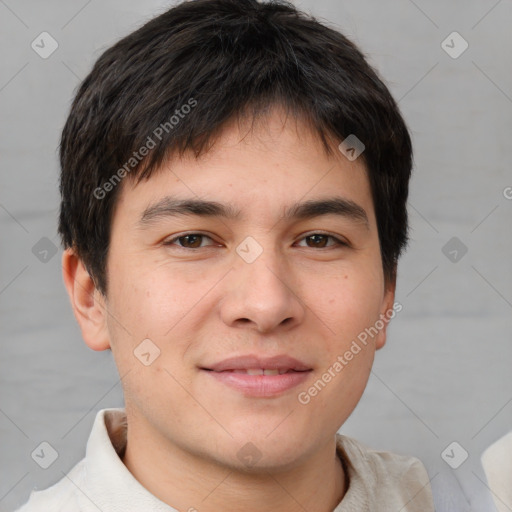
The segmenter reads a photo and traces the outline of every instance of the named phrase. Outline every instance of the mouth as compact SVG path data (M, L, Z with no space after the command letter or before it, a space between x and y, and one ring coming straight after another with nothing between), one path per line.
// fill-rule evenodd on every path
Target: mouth
M300 372L301 371L308 371L312 369L309 365L304 362L290 356L284 354L270 357L266 356L250 355L246 355L230 357L201 368L202 369L217 372L229 371L234 372L259 372L257 373L251 373L258 375L267 372L274 372L265 374L272 375L283 374L292 371Z
M273 397L281 395L304 382L313 370L310 366L294 358L284 355L268 358L251 355L229 358L200 369L217 382L249 397Z
M281 375L294 372L299 371L299 370L283 368L279 369L272 369L254 368L249 369L243 369L223 370L223 372L229 372L238 374L257 375L268 375L266 376L275 375ZM300 370L302 371L309 371L307 370ZM213 369L209 371L214 371Z

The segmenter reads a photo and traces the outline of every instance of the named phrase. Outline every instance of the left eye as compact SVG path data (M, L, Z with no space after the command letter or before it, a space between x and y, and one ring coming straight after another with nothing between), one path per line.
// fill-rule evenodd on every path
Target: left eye
M199 233L191 233L189 234L179 236L164 242L164 245L177 245L182 248L189 249L197 249L213 244L203 245L203 241L208 240L213 241L209 236ZM334 236L320 233L316 233L304 237L300 240L306 242L308 248L321 248L346 245L344 242ZM330 239L334 243L327 244Z
M337 238L333 236L320 233L309 235L300 240L306 241L307 247L316 248L322 248L339 245L347 245ZM327 245L327 241L330 239L333 240L334 244ZM308 240L312 242L312 245L308 244Z

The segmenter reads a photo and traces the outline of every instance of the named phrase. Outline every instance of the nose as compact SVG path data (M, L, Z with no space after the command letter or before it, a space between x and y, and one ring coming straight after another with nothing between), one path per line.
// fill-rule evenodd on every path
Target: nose
M305 308L298 294L297 284L291 271L280 255L266 249L255 261L249 263L238 257L228 278L228 288L221 305L221 316L224 323L231 327L244 327L254 329L261 333L268 333L278 329L290 329L302 322L305 312Z

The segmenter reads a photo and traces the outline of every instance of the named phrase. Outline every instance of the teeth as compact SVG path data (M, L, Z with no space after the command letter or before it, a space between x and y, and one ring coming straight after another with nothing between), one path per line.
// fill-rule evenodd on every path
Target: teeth
M247 369L245 373L246 373L249 375L262 375L266 372L262 369Z
M287 373L288 369L268 369L254 368L256 369L237 370L233 370L234 373L238 373L250 375L263 375L272 376Z

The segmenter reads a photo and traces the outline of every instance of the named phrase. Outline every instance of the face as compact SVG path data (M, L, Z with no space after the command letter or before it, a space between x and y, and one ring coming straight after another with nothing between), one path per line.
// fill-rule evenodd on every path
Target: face
M385 343L385 327L354 349L354 340L391 310L394 291L384 283L376 220L366 170L360 157L351 163L343 154L328 158L319 140L300 122L287 118L277 109L251 131L230 123L212 149L198 160L191 156L170 161L149 179L138 184L125 180L114 215L107 267L108 279L105 331L123 382L128 420L137 423L139 430L168 441L169 445L226 466L242 468L248 451L260 457L260 465L270 468L283 467L305 460L329 441L357 405L367 382L376 349Z

